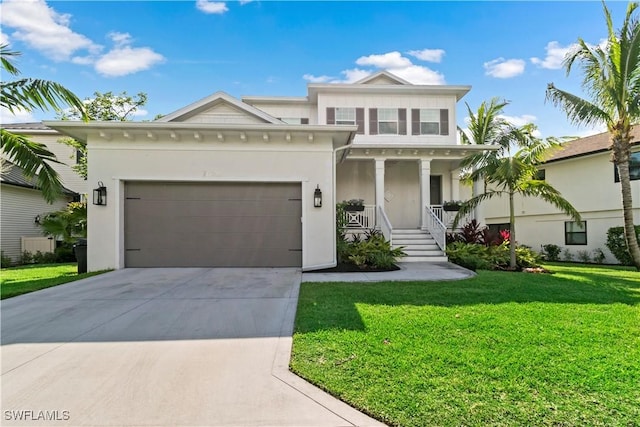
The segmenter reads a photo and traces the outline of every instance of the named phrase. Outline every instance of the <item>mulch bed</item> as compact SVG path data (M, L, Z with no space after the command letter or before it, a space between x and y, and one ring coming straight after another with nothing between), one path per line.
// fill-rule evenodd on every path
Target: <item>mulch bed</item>
M333 273L331 272L340 273L354 273L371 272L375 272L396 271L401 269L396 265L390 268L386 269L361 268L353 264L340 263L336 267L319 270L314 270L311 272L318 273Z

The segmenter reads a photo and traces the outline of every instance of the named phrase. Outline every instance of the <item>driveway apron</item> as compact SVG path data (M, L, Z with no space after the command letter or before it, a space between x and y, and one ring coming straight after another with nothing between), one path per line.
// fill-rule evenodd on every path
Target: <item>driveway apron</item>
M381 425L288 372L291 338L301 274L299 269L227 269L183 268L179 269L125 269L2 301L1 305L2 335L2 425L191 426L343 426Z

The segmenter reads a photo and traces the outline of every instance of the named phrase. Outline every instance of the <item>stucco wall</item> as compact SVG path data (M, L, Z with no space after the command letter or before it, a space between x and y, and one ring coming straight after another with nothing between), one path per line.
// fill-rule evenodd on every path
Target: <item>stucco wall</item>
M332 144L328 137L317 136L314 141L284 142L271 140L267 144L259 140L235 141L229 138L222 142L176 142L162 139L152 142L128 142L117 140L103 142L96 138L89 138L89 182L94 184L101 180L108 188L108 206L89 205L88 260L90 270L123 267L123 196L124 182L128 180L183 181L213 182L222 181L302 182L303 255L303 268L330 266L335 262L335 245L333 177L334 171ZM313 193L318 184L323 192L323 208L313 208Z

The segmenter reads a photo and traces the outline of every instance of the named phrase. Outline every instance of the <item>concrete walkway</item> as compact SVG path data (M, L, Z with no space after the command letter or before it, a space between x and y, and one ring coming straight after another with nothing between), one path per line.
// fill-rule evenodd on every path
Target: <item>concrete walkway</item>
M451 263L407 262L409 263L399 263L400 270L388 272L380 272L328 273L306 272L302 274L302 282L369 282L392 281L430 281L459 280L474 277L475 273Z
M297 269L192 269L125 269L2 301L1 305L2 329L2 425L73 426L368 426L381 425L288 372L292 331L301 274Z

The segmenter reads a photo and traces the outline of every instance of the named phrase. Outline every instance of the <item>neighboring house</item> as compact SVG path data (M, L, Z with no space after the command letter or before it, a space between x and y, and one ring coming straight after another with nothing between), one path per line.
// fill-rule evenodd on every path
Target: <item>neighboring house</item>
M1 202L0 207L0 247L5 256L9 256L13 262L19 261L23 250L36 253L36 249L45 252L53 250L56 242L44 240L42 230L38 224L42 217L49 212L62 209L73 199L76 194L69 190L53 204L48 204L43 198L39 189L33 184L34 179L26 178L22 169L5 160L3 164L0 179Z
M60 163L50 163L60 176L65 188L82 195L87 194L89 188L86 181L70 168L77 163L80 153L74 148L59 142L60 139L66 136L57 131L46 126L39 121L34 123L26 123L2 124L3 128L15 134L23 135L27 137L31 140L45 145L57 158Z
M606 235L609 228L623 225L622 204L621 191L616 169L611 161L611 153L608 149L610 142L608 133L600 134L567 142L541 166L541 176L558 190L580 213L584 222L581 227L564 214L556 210L553 206L535 198L516 198L516 237L519 243L530 246L535 250L540 251L543 244L554 244L566 249L576 257L577 251L587 251L592 258L596 249L601 249L607 257L605 262L614 263L618 262L606 247ZM633 142L630 172L635 224L640 224L640 125L633 129ZM485 223L494 229L508 229L508 200L494 199L485 203L482 209Z
M435 243L444 241L441 201L459 198L458 167L460 159L475 150L487 150L481 146L458 145L456 139L456 103L470 90L469 86L428 86L411 84L387 72L380 72L353 84L309 84L306 97L243 97L241 101L220 91L153 122L48 122L44 124L89 144L89 185L96 187L103 183L108 194L106 205L89 205L88 256L89 270L130 267L233 266L298 266L307 271L336 265L335 204L343 199L364 198L367 210L348 218L357 226L378 228L396 244L414 243L406 250L412 259L446 259ZM322 195L322 207L314 203L318 190Z

